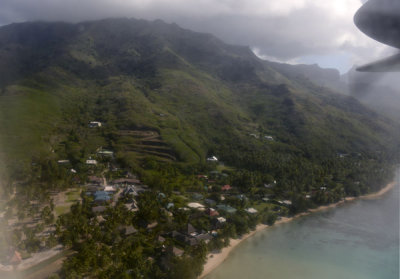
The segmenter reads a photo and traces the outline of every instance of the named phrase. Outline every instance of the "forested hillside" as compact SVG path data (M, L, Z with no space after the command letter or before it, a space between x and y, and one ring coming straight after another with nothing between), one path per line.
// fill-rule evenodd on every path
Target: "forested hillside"
M142 129L157 130L181 162L202 162L208 153L213 152L230 142L246 145L253 145L249 133L265 133L275 137L280 144L295 146L310 155L322 157L331 156L339 152L364 152L372 154L377 150L387 151L393 143L391 123L367 109L351 98L344 97L314 85L301 76L295 78L283 70L279 72L254 56L248 48L228 45L210 35L196 33L159 21L151 22L123 19L111 19L102 21L74 24L35 22L5 26L0 31L1 111L2 147L7 159L18 158L30 159L30 156L50 152L62 141L72 128L86 126L89 120L103 121L110 130Z

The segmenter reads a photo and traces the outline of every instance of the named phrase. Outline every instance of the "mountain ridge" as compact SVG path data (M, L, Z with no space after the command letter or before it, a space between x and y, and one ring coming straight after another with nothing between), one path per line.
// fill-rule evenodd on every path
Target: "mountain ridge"
M255 131L274 135L278 141L288 145L296 145L317 150L320 158L325 151L333 155L360 146L357 142L369 141L360 151L372 152L374 144L383 148L388 137L391 124L350 97L344 97L314 83L303 76L295 76L289 71L299 72L311 67L282 65L261 60L254 55L248 47L228 45L211 35L194 32L158 20L150 22L144 20L126 19L105 19L74 24L39 22L14 24L0 27L0 72L5 73L0 81L2 99L28 94L32 99L43 97L54 112L48 115L56 119L68 111L77 111L75 104L81 102L79 110L86 115L85 121L97 119L120 129L145 127L158 130L180 160L188 162L203 161L207 154L218 151L226 138L237 138L242 145L249 141L248 135ZM84 126L82 118L74 123L60 122L59 126ZM11 111L3 110L7 113L3 119L13 118ZM370 130L370 124L375 127L385 127L376 132ZM332 71L327 76L328 81L337 74ZM345 137L349 135L356 140L349 142ZM18 125L26 128L29 135L29 125ZM36 115L42 118L44 109ZM49 122L41 127L55 125ZM19 107L24 102L15 101ZM106 106L98 107L102 101ZM84 104L89 108L85 113ZM32 91L40 91L36 96ZM5 128L6 134L12 134ZM379 133L387 134L383 138Z

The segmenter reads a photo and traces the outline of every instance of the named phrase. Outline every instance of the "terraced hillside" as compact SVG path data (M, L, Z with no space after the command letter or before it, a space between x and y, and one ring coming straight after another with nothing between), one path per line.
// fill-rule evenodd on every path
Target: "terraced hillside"
M176 161L176 156L174 152L168 145L165 141L162 140L160 135L158 132L150 130L145 131L135 130L122 130L117 134L119 135L117 145L118 149L123 152L133 153L134 156L139 159L142 159L146 156L154 156L160 159L171 161Z

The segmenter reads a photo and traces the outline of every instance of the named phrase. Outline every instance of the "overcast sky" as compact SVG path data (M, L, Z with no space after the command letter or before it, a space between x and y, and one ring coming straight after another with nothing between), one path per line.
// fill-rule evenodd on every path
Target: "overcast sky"
M365 0L0 0L0 25L16 22L35 20L60 20L73 22L111 17L131 17L147 19L161 19L167 22L174 22L182 27L198 31L212 33L227 42L251 47L256 54L265 59L290 63L317 63L321 66L338 68L341 72L345 72L355 64L362 64L380 58L393 50L382 45L363 35L353 24L353 15Z

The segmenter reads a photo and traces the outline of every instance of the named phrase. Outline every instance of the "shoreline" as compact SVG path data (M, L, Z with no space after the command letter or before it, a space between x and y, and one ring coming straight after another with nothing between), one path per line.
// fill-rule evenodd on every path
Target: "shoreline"
M320 206L314 209L310 209L305 212L299 213L291 217L283 217L275 222L272 226L261 224L257 225L255 230L248 233L237 239L230 239L230 245L224 248L218 253L209 253L202 273L198 278L199 279L203 278L210 273L227 259L231 252L241 243L245 240L257 233L269 227L286 223L303 216L306 216L316 212L321 212L330 209L335 208L346 203L364 199L369 200L378 198L384 195L393 189L397 182L393 181L377 192L357 197L347 197L340 201L335 203L323 206Z
M237 239L230 239L230 245L224 248L218 253L209 253L207 256L207 261L204 266L203 273L197 278L199 279L203 278L210 273L228 258L229 254L242 242L259 232L272 226L262 224L258 224L255 230L248 233ZM339 202L319 207L314 209L310 209L305 212L299 213L291 217L283 217L275 222L274 225L278 225L287 223L297 218L308 215L312 213L324 211L330 209L335 208L348 202L364 199L366 200L379 198L394 188L396 181L393 181L377 192L357 197L347 197L340 201ZM54 258L61 254L64 250L58 245L52 249L38 253L31 258L24 260L15 270L10 266L0 264L0 272L4 272L6 274L12 271L23 272L53 258Z

